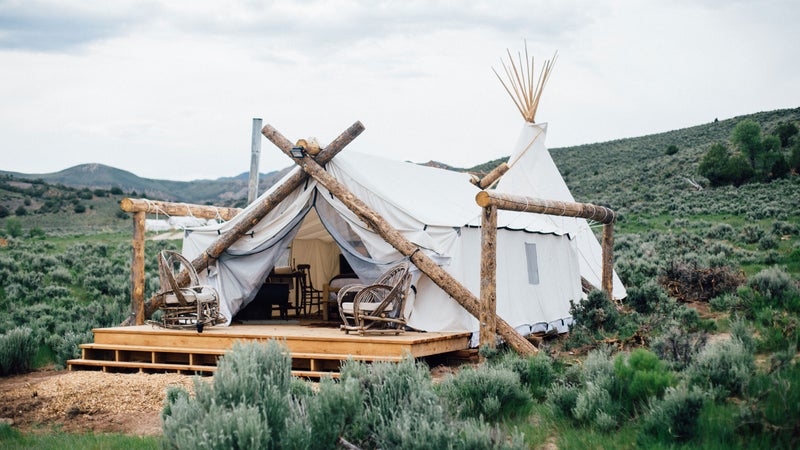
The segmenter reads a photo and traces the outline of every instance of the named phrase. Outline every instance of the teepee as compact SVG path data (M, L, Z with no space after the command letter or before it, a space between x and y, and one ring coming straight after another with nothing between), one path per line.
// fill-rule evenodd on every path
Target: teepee
M495 69L495 73L524 119L523 125L506 167L501 170L507 172L498 181L495 188L498 192L570 202L576 201L563 179L545 144L548 123L536 123L535 119L540 99L557 57L557 52L551 60L545 60L537 79L534 72L534 59L528 56L526 45L524 61L519 53L516 63L509 50L508 63L501 61L505 76L505 80ZM554 227L566 231L573 239L577 250L581 277L594 287L601 289L602 261L602 248L587 219L504 212L498 219L498 226L514 230L528 228L532 220L550 222ZM628 295L616 272L613 276L613 297L624 298Z

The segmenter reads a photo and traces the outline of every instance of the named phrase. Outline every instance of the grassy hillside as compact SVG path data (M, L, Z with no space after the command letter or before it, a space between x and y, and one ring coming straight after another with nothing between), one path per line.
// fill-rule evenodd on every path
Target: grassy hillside
M226 177L215 180L197 180L186 182L143 178L127 171L99 164L82 164L55 173L43 174L25 174L13 172L0 171L0 175L6 175L19 179L42 181L52 185L62 185L67 187L110 190L116 188L126 192L134 192L139 196L155 199L202 204L213 204L223 206L242 206L247 196L248 182L247 176ZM259 191L262 192L284 175L289 169L267 174L261 174Z
M632 211L655 213L663 212L663 207L659 208L656 204L665 204L669 209L702 196L715 196L714 202L736 194L736 189L708 190L697 192L685 178L703 181L697 172L699 162L714 142L727 142L735 125L746 118L760 123L764 134L769 134L779 122L800 121L800 108L758 113L668 132L635 138L564 148L551 149L552 156L576 199L580 201L606 204L624 213ZM773 191L773 185L747 186L743 189L745 196L758 195L765 191ZM672 155L667 154L667 148L671 145L677 146L678 152ZM777 204L791 209L791 204L781 202Z

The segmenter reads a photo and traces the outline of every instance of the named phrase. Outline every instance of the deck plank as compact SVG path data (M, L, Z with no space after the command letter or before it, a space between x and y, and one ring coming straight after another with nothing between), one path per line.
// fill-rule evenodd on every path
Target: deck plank
M459 351L467 349L470 334L462 332L408 332L397 335L368 335L346 334L336 328L293 324L289 325L260 324L207 327L201 334L193 330L166 329L149 325L93 329L94 342L81 344L82 358L68 361L69 370L85 367L99 367L105 371L111 369L136 368L147 370L201 371L210 372L216 369L216 359L230 349L236 341L265 341L274 339L282 342L291 352L293 360L293 375L313 378L338 372L318 370L335 368L348 359L371 362L378 361L399 361L408 356L418 358Z

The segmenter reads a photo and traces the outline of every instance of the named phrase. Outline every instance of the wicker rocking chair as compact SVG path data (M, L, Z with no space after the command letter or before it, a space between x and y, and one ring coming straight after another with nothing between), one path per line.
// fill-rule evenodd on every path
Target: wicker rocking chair
M183 329L196 328L198 332L202 333L204 327L224 322L225 318L220 314L218 293L213 287L199 285L198 275L191 263L179 253L173 251L163 250L158 256L160 282L162 287L156 295L156 302L161 305L162 316L160 321L151 321L150 323L168 328ZM175 277L180 271L182 266L189 272L190 282L189 286L180 288Z
M404 315L405 304L411 282L410 263L404 262L393 267L383 274L371 285L350 284L343 287L338 292L337 299L339 310L343 323L340 327L345 333L354 332L361 334L399 334L403 332L406 321Z

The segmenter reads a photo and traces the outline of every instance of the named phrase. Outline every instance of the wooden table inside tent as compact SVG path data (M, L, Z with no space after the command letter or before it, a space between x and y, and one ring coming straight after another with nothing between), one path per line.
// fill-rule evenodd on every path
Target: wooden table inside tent
M295 316L299 315L301 295L301 287L300 280L303 275L302 271L293 270L287 267L288 268L274 268L267 277L269 281L288 281L293 287L295 300L294 304L295 310Z

